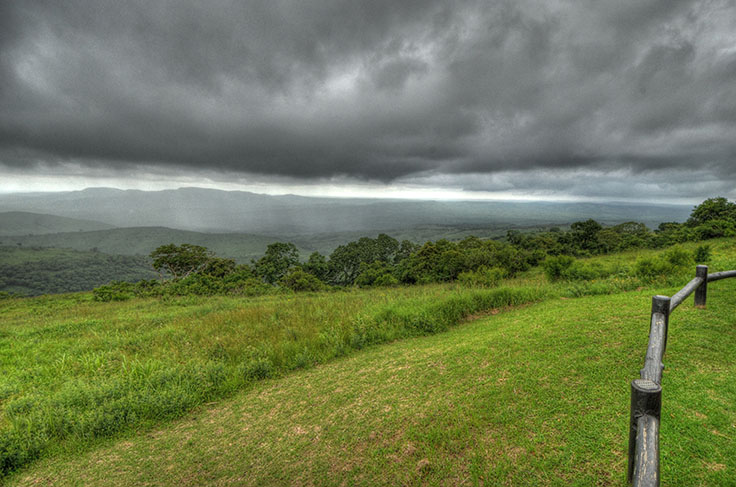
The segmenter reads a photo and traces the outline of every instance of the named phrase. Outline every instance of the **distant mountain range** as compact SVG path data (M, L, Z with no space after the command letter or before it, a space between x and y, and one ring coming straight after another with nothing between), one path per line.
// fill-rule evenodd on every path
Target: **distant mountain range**
M91 188L80 191L52 193L21 193L0 195L0 212L33 212L87 221L86 225L126 227L165 227L190 231L292 237L318 234L391 232L426 226L459 227L467 226L490 229L569 224L575 221L593 218L605 224L613 224L625 221L640 221L654 228L662 221L685 221L692 206L613 203L525 202L479 201L433 201L365 199L318 198L289 195L277 196L238 191L225 191L197 188L156 191L122 190L106 188ZM39 223L30 226L28 231L18 224L5 226L11 217L0 221L0 235L36 233L49 233L52 226ZM60 224L68 231L105 229L101 228L74 227L74 223L68 221Z

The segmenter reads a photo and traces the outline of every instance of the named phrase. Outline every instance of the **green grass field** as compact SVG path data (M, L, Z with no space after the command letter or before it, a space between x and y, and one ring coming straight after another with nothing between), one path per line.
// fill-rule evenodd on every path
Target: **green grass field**
M2 435L5 471L22 469L4 480L11 485L396 485L623 485L628 418L628 382L638 375L646 347L651 294L676 292L673 282L644 286L614 278L592 283L544 284L536 269L503 288L486 290L437 285L308 295L272 296L254 299L202 298L96 303L87 294L0 301ZM729 485L736 467L736 365L730 358L736 342L736 282L724 281L711 285L707 310L695 310L689 301L673 314L666 362L662 432L663 481L665 485ZM736 250L731 239L713 242L712 271L736 268ZM625 254L596 259L606 265L631 266L637 254Z

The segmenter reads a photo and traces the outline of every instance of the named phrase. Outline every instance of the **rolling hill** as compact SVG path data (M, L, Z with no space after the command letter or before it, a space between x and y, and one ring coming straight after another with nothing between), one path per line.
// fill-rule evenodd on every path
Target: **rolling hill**
M234 258L239 262L246 263L252 258L260 257L264 252L268 244L277 241L276 237L230 233L218 234L196 232L160 227L133 227L83 232L72 232L16 237L3 237L0 241L8 245L19 245L25 247L38 247L65 248L86 251L94 250L110 254L147 256L158 246L171 243L187 243L204 246L213 251L219 256Z
M0 237L5 236L17 236L47 234L63 232L69 232L103 230L114 228L112 225L95 221L79 219L53 215L34 213L22 211L0 212Z

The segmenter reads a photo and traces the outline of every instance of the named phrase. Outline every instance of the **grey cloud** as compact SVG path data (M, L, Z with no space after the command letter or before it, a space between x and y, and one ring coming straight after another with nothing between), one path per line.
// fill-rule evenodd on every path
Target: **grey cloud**
M731 1L631 0L617 2L469 1L275 2L209 2L19 1L0 3L0 165L33 167L34 162L107 165L118 170L143 166L177 169L212 170L313 179L336 177L389 181L428 173L453 175L562 169L597 171L601 174L619 167L633 175L659 168L674 171L692 167L733 182L736 156L736 9Z
M461 189L468 193L483 193L502 194L547 199L574 197L586 199L656 201L700 202L704 195L718 195L730 198L736 197L736 188L731 181L716 177L708 171L696 168L688 170L668 170L664 179L661 171L651 170L635 172L629 169L607 170L577 168L530 171L504 171L492 173L479 173L454 175L444 174L427 174L407 177L401 180L404 184L420 187L436 187Z

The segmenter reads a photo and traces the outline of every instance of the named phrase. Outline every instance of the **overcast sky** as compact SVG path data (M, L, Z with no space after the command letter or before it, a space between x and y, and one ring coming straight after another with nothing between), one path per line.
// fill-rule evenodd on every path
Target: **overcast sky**
M413 1L266 0L262 1L7 0L0 2L0 191L73 189L93 185L145 188L200 186L309 194L471 198L476 197L698 201L715 194L736 198L736 7L734 0L694 1L668 0Z

